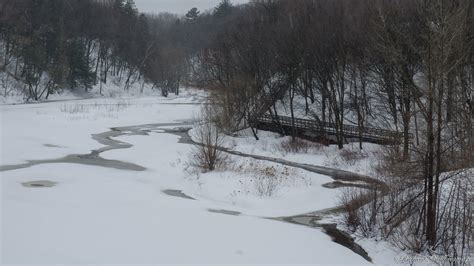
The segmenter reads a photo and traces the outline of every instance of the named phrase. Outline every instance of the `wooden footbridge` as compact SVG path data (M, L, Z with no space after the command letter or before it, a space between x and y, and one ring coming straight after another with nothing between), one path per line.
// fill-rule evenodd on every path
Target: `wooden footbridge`
M274 117L268 115L264 115L257 118L253 123L256 128L290 135L295 129L297 136L311 140L327 142L334 142L335 138L339 131L342 131L342 134L347 142L361 139L367 142L386 144L393 143L398 143L402 141L403 137L403 133L375 128L364 127L361 131L358 126L348 125L343 125L342 129L337 130L335 123L320 123L314 120L295 118L294 121L294 129L291 117L282 116Z

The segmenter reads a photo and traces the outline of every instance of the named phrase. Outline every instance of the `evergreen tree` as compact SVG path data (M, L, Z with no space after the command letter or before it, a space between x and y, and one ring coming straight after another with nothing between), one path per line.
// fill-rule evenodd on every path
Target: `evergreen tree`
M122 8L123 8L125 4L124 0L114 0L113 4L113 8L116 10L122 10Z
M197 19L199 17L200 11L195 7L193 8L187 12L186 17L187 20L190 21Z
M127 15L130 16L134 17L137 16L138 12L138 8L137 10L136 5L134 1L135 0L126 0L124 7L124 10Z
M221 0L221 1L217 6L215 9L215 15L219 17L224 17L230 14L233 8L233 5L230 0Z
M70 87L72 88L76 88L82 85L86 91L92 87L95 80L94 73L91 69L86 54L86 49L82 42L78 40L70 42L68 49L69 74L67 79Z

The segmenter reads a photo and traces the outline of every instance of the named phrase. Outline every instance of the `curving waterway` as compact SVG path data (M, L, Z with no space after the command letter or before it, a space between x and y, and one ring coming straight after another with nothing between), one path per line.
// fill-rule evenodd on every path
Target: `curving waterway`
M188 133L192 124L189 120L180 122L150 124L122 127L116 127L102 133L92 135L92 139L105 146L94 150L87 154L72 154L60 158L44 160L31 160L21 164L9 165L0 166L0 172L22 169L38 165L63 163L76 164L109 168L132 171L146 171L145 167L133 163L117 160L109 160L101 157L101 154L108 151L132 148L134 145L114 139L123 136L145 136L151 133L173 134L179 136L179 143L194 145L200 145L192 140ZM387 186L382 182L370 177L342 170L306 164L302 164L281 159L257 155L247 154L221 147L220 150L235 156L246 157L275 163L283 165L302 169L311 172L328 176L335 181L323 186L330 189L344 187L355 187L386 192ZM261 217L263 218L315 228L322 230L331 237L334 242L346 247L371 262L372 260L366 251L354 241L350 235L338 229L337 224L325 223L321 222L326 216L345 212L344 207L336 207L330 209L320 210L305 214L286 217ZM169 196L178 197L190 200L196 200L179 190L164 190L163 193ZM238 212L227 210L218 210L210 209L207 211L228 215L238 216L243 214ZM23 184L34 187L36 183L32 184ZM49 181L41 181L42 184ZM175 127L170 130L169 127Z

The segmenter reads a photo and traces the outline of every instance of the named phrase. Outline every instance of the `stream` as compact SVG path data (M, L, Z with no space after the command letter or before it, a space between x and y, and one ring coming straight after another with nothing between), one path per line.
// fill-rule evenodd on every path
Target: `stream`
M87 154L72 154L57 159L39 160L31 160L21 164L0 166L0 172L22 169L38 165L49 164L67 163L94 166L132 171L144 171L147 169L139 165L123 161L103 159L100 155L105 152L114 150L129 149L134 145L114 139L123 136L146 136L150 133L171 134L179 136L179 143L194 145L199 145L192 140L188 133L192 124L190 121L178 121L174 123L163 123L111 128L111 130L101 133L92 135L92 139L105 146L94 150ZM328 176L335 181L323 186L329 189L343 187L357 187L367 189L375 189L384 192L388 189L384 183L369 177L346 171L307 164L301 164L281 159L243 153L221 147L220 150L232 155L277 163L283 165L302 169L311 172ZM336 207L305 214L286 217L260 217L267 219L320 229L330 236L334 242L339 244L351 250L371 263L373 261L368 254L362 247L358 245L350 235L338 229L337 224L320 222L326 217L331 215L345 212L344 207ZM178 197L190 200L196 200L179 190L164 190L163 193L169 196ZM208 209L208 211L225 215L229 215L238 216L243 214L238 212L227 210L220 210ZM49 184L47 180L39 183L26 183L22 185L33 187L46 187L53 184ZM163 127L175 127L172 129Z

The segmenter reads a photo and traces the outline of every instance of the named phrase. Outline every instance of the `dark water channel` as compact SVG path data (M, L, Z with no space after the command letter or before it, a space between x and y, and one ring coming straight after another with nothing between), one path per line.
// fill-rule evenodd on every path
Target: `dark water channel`
M123 136L145 136L152 132L167 134L171 134L179 136L179 143L194 145L200 145L193 142L188 133L192 123L188 121L183 122L150 124L134 126L112 128L109 131L97 134L93 134L92 138L105 147L93 150L87 154L72 154L60 158L44 160L31 160L21 164L0 166L0 172L22 169L38 165L49 164L67 163L103 167L131 171L146 171L145 167L125 161L103 159L100 155L105 152L115 150L132 148L134 145L114 139ZM358 187L364 189L377 189L382 191L386 190L386 185L379 181L369 177L346 171L324 167L306 164L301 164L281 159L243 153L223 148L219 149L232 155L243 157L253 158L259 160L267 161L301 169L333 178L334 182L325 185L326 188L331 189L343 187ZM371 263L372 260L364 249L356 243L350 235L338 229L336 224L322 223L322 219L330 215L345 212L342 207L336 208L301 215L286 217L272 217L268 219L315 228L321 230L331 237L334 242L346 247L364 258ZM34 181L30 182L22 183L23 186L33 188L45 188L55 186L57 183L49 181ZM165 195L190 200L197 200L178 190L170 190L162 190ZM237 216L242 215L240 212L224 210L207 209L210 212L227 215ZM174 127L173 129L163 128L164 127ZM49 143L44 145L52 147Z

